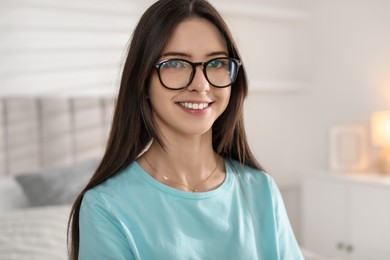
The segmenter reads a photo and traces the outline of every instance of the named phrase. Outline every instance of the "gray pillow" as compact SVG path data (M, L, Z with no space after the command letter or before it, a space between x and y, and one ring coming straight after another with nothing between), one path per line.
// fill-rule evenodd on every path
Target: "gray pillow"
M0 213L2 212L14 210L23 208L28 207L29 203L28 199L24 193L20 185L16 182L15 178L11 177L7 177L7 178L0 179Z
M38 206L59 205L72 204L76 198L93 174L98 165L99 161L98 159L88 160L89 161L80 162L70 166L41 171L43 172L26 173L15 176L16 180L21 186L23 190L30 202L31 206Z

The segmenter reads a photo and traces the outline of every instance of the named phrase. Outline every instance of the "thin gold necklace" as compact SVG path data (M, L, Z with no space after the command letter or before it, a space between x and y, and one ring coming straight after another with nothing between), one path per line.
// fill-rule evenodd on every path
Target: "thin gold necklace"
M167 177L159 173L157 169L154 167L152 165L146 157L145 155L144 158L148 165L151 167L155 174L159 175L161 177L167 182L168 182L185 187L192 192L198 192L200 187L208 181L214 174L219 164L219 159L217 162L215 167L208 177L204 180L194 187L192 188L189 186L185 184L177 182L171 180Z

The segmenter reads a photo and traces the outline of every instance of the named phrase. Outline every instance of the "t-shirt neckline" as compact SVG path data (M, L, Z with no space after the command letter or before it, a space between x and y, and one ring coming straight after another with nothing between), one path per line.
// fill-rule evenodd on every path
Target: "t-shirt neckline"
M134 161L135 170L139 175L141 177L145 180L150 184L161 191L177 197L188 199L204 199L212 197L217 195L223 192L228 189L232 180L232 171L228 163L224 160L226 175L224 180L222 184L216 188L212 190L203 192L188 192L173 188L167 185L160 182L147 173L140 165L138 162Z

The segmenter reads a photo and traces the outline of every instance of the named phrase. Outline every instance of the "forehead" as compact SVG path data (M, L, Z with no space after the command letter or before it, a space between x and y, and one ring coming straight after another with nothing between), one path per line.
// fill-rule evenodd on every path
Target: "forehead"
M176 52L185 54L192 57L206 56L211 53L222 52L228 52L225 38L222 35L215 25L205 19L196 17L187 19L179 23L174 30L163 50L162 54Z

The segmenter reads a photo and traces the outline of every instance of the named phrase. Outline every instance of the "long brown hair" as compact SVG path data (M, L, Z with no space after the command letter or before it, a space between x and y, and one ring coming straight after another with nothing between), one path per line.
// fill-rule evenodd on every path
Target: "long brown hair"
M162 143L152 119L152 112L147 98L149 82L154 63L158 60L161 52L176 26L182 21L191 17L199 17L207 20L216 26L226 41L230 58L240 59L240 55L225 23L217 11L205 0L160 0L151 6L143 15L133 33L122 75L120 87L115 110L111 132L105 153L94 175L76 200L71 211L68 229L68 240L71 259L77 260L79 249L79 215L81 203L85 192L102 183L115 175L135 160L138 156L152 140ZM224 158L237 160L243 165L245 164L258 169L262 169L252 154L248 145L244 128L243 117L243 103L248 91L247 80L244 66L241 66L237 79L232 86L230 100L226 109L214 123L212 128L212 144L215 151Z

